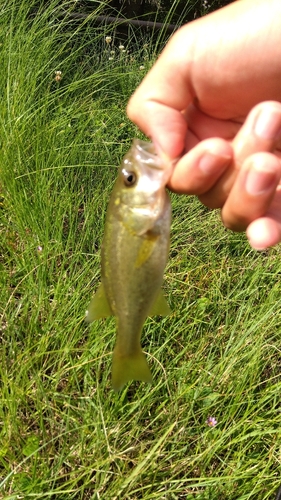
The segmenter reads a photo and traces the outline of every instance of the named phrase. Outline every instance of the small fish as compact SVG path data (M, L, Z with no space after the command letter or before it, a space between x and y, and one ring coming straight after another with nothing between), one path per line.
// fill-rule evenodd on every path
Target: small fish
M152 381L151 373L140 345L141 333L146 317L152 315L166 315L171 312L161 289L164 271L168 257L170 238L171 210L170 200L165 188L172 170L155 153L153 144L135 139L131 148L125 156L120 166L117 179L112 192L107 212L101 255L101 284L93 297L86 314L86 321L91 322L97 319L113 315L117 317L117 338L112 361L112 384L115 391L119 390L130 380Z

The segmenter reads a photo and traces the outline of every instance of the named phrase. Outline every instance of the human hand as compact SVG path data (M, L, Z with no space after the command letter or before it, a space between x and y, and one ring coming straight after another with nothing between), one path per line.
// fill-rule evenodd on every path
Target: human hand
M202 202L212 208L222 208L222 218L225 225L234 230L246 230L251 244L256 248L264 248L281 241L281 220L277 217L281 209L281 197L278 186L280 175L281 106L281 48L277 10L281 15L281 4L275 0L270 2L245 0L231 5L184 27L175 34L154 66L130 100L128 107L128 115L155 143L159 153L172 160L177 160L169 185L173 191L190 194L197 194ZM269 99L276 102L261 102ZM239 39L236 33L239 25ZM250 112L251 108L262 101Z

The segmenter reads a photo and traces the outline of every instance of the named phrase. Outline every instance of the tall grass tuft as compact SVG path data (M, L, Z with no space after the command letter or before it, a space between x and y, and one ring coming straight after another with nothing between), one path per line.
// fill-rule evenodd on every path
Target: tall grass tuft
M272 500L280 481L281 443L280 384L281 324L280 265L279 248L260 253L251 251L243 235L231 234L221 226L217 213L204 209L195 198L172 195L173 216L170 256L165 278L165 291L174 312L166 319L148 318L143 333L143 343L153 374L153 386L132 382L119 395L112 392L110 379L111 357L115 335L114 319L102 320L88 326L84 322L84 312L100 278L100 250L106 207L119 162L135 136L140 134L124 115L128 98L153 61L154 48L139 38L139 50L128 52L130 41L120 50L112 27L95 27L90 18L79 23L68 16L75 2L63 2L55 1L46 4L10 0L2 3L0 22L0 138L1 144L0 167L0 304L1 308L0 343L1 438L0 455L0 497L9 500L20 498L87 499L125 499ZM100 12L97 1L93 16Z

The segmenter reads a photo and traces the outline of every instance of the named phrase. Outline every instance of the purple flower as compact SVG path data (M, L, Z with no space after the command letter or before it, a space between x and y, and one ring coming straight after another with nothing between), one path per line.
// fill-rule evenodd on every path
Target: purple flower
M207 418L206 423L209 427L215 427L217 424L217 419L216 421L215 417L211 417L211 416Z

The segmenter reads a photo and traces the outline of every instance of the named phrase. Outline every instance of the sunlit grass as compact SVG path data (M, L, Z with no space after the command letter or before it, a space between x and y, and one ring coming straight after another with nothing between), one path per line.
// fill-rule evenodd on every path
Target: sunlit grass
M251 251L244 236L230 233L222 227L217 213L205 209L196 199L172 195L173 216L170 256L165 275L165 292L174 312L168 318L148 318L143 333L143 344L153 375L153 384L131 383L118 395L111 390L110 372L115 333L114 319L102 320L89 326L84 323L84 312L100 278L100 251L106 208L118 165L134 136L140 134L125 116L126 101L155 57L145 41L138 52L124 52L106 42L106 36L113 36L110 30L94 30L90 23L76 25L55 15L59 2L52 5L31 21L29 3L15 1L4 4L0 23L1 67L0 246L0 304L1 308L0 365L1 401L0 498L135 499L272 500L279 483L281 455L280 406L281 301L279 248L260 253ZM206 422L210 416L218 422L213 428ZM108 60L113 49L114 59Z

